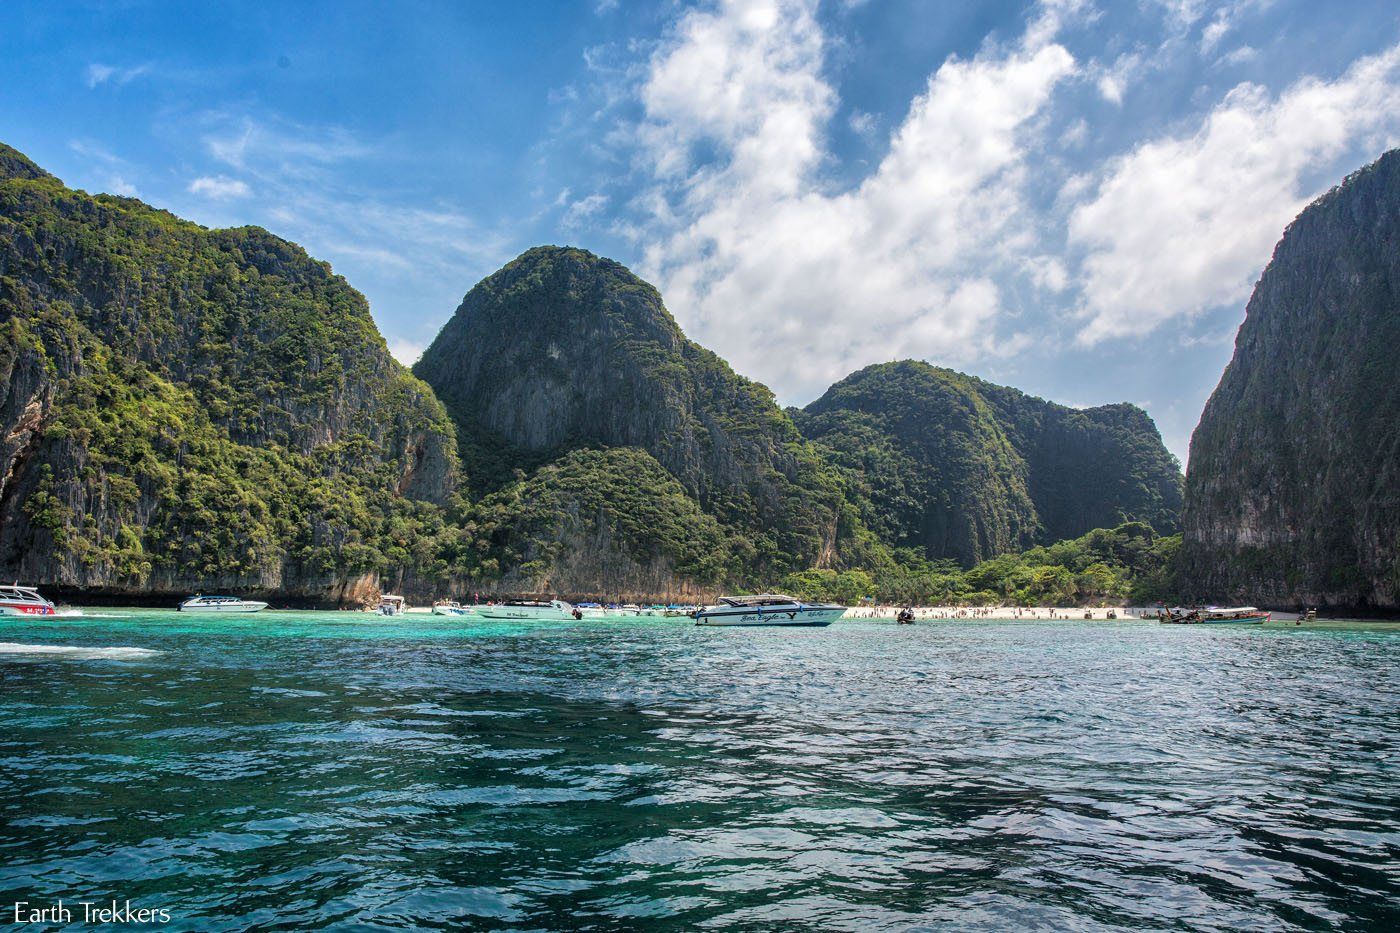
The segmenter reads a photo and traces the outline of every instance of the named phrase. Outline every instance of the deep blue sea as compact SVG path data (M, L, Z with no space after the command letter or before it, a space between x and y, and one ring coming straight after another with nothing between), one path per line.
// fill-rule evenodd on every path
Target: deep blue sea
M115 610L82 620L0 620L0 927L13 921L11 904L95 903L168 910L166 929L734 929L753 930L1076 929L1400 930L1400 625L1176 627L1144 622L843 622L824 630L707 629L665 618L520 624L340 613L275 613L226 618Z

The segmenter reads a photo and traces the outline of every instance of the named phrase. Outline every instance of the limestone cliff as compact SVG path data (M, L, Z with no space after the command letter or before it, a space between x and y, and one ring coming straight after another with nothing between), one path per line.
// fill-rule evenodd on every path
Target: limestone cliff
M1400 153L1398 149L1358 172L1304 210L1283 235L1248 304L1232 357L1192 439L1184 527L1185 586L1196 598L1291 608L1301 603L1341 608L1400 609L1400 374L1395 354L1400 347Z
M0 577L25 579L56 589L173 594L216 587L318 602L365 596L392 561L385 536L393 522L410 520L418 506L445 501L454 489L456 455L451 426L431 391L391 359L360 294L298 247L257 228L208 230L134 200L71 190L10 147L0 146L0 432Z
M474 287L414 369L433 388L457 423L467 481L478 494L488 494L511 482L517 470L528 472L580 448L632 448L644 451L678 481L679 488L724 529L725 540L739 549L739 567L758 576L832 563L840 536L841 490L830 468L818 458L765 387L736 375L718 356L688 340L663 305L658 292L617 263L576 248L542 247L531 249Z
M897 544L921 548L931 558L954 558L965 565L1032 545L1077 537L1092 529L1142 520L1164 535L1175 533L1181 501L1181 475L1148 415L1133 405L1119 404L1078 411L915 360L870 366L849 376L795 416L801 431L835 462L855 476L862 515L871 529Z

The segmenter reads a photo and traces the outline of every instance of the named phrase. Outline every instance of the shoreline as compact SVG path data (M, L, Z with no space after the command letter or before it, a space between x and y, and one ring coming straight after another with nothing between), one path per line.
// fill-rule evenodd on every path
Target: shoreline
M1156 607L1004 607L912 606L916 622L1034 622L1038 621L1156 622ZM429 606L410 606L395 616L382 616L376 609L357 607L283 606L271 605L265 610L253 613L180 612L175 604L78 602L65 601L58 604L59 614L46 616L0 616L39 622L51 622L103 618L102 610L126 610L134 612L166 613L183 617L256 619L265 612L328 613L359 615L402 621L407 617L419 618L429 616L442 619L481 620L473 613L463 616L435 616ZM838 621L894 621L904 606L883 605L851 607ZM691 622L691 617L648 612L587 614L582 621L641 619L655 621ZM1400 623L1400 617L1328 612L1317 616L1314 622L1335 622ZM1295 612L1270 611L1271 623L1297 623L1302 616ZM96 610L98 614L64 615L65 609Z

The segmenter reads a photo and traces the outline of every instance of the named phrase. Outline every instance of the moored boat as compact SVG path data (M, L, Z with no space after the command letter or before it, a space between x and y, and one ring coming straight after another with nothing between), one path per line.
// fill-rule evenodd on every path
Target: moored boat
M1160 620L1167 624L1262 624L1270 620L1271 614L1253 607L1207 607L1196 609L1175 608L1168 611Z
M695 613L696 625L719 626L763 626L820 627L829 625L845 613L847 607L833 604L809 604L781 594L762 594L749 596L721 597L718 604L705 607Z
M379 605L377 609L378 613L385 616L393 616L401 614L405 611L405 600L403 596L388 594L382 594Z
M538 620L555 621L576 620L582 618L582 612L568 602L561 600L537 600L519 599L477 607L477 614L484 618L514 620Z
M206 595L195 595L184 600L179 606L180 611L253 613L267 609L268 604L262 601L246 600L232 596Z
M459 617L472 614L472 609L468 607L464 607L455 601L441 601L433 605L431 611L434 615Z
M82 616L81 610L60 610L50 601L40 595L36 587L22 586L16 582L10 585L0 585L0 615L21 616L41 616L63 615Z

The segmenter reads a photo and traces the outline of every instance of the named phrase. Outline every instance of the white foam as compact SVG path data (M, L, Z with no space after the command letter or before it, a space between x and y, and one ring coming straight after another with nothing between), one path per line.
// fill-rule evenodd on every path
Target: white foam
M53 645L44 645L0 642L0 656L9 655L27 655L60 657L81 660L97 660L104 659L133 660L149 658L159 654L157 650L134 647L96 647Z

